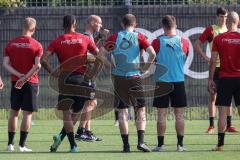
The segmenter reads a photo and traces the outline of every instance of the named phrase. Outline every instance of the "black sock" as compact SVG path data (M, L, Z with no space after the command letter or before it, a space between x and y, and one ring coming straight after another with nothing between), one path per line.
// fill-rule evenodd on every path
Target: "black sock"
M61 141L65 138L66 134L64 127L63 127L60 133L61 137Z
M164 136L158 136L158 147L162 147L160 146L164 145Z
M86 129L82 127L78 127L77 134L81 134L85 132L86 130Z
M138 135L138 144L140 144L144 143L144 130L139 130L137 131Z
M232 123L231 125L231 120L232 116L227 116L227 128L231 127Z
M119 117L118 119L118 112L119 111L115 110L115 121L118 121Z
M137 120L137 113L135 109L134 111L134 117L135 123Z
M181 135L177 135L177 145L183 146L183 137L185 136Z
M128 134L121 134L122 141L124 145L125 146L129 145L128 136Z
M224 145L224 141L225 133L218 133L218 146L223 146Z
M20 133L20 137L19 146L24 147L25 145L26 140L27 138L28 132L22 131Z
M14 140L15 132L8 132L8 145L11 144L13 145L14 144Z
M209 117L210 127L214 127L214 117Z
M72 149L78 145L75 143L74 134L73 132L69 132L71 133L67 133L67 135L71 148Z

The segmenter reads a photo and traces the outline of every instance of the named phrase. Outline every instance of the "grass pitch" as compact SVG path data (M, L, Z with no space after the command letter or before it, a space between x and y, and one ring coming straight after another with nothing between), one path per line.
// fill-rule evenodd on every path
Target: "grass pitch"
M34 124L28 137L27 144L34 151L31 153L19 153L18 150L19 133L18 131L15 137L15 152L10 153L6 152L7 142L7 120L0 120L0 159L3 160L78 160L153 160L157 159L160 160L233 160L240 160L240 134L231 134L227 133L225 139L225 152L215 152L209 151L216 145L217 139L217 134L208 135L205 132L208 126L208 120L200 120L186 121L186 130L184 139L184 143L188 151L183 153L176 152L176 137L173 120L167 122L167 129L165 138L166 152L156 153L157 152L145 153L139 152L136 148L137 136L133 121L130 121L130 137L131 153L121 153L122 148L122 144L118 128L114 126L112 120L92 120L92 129L96 135L104 139L102 142L86 142L80 141L77 142L80 152L78 153L68 153L69 149L69 144L66 137L56 153L49 153L49 147L52 143L52 136L60 131L63 123L59 120L34 120ZM155 121L148 121L146 130L145 141L151 148L155 147L157 143L156 128ZM239 121L233 121L234 126L240 129Z

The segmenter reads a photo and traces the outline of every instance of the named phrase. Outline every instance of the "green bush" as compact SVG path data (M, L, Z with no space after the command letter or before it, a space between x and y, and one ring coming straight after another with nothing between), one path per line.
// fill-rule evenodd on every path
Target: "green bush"
M0 7L19 7L24 5L24 4L23 0L0 0Z

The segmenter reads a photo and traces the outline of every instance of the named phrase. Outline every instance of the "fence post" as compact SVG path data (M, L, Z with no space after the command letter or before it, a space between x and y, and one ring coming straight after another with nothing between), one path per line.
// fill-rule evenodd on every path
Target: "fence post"
M132 4L132 0L125 0L125 5L127 6L131 6Z

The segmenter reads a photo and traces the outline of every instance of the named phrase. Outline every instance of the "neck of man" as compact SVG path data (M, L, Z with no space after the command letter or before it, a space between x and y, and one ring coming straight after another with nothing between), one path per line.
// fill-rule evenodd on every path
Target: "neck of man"
M231 25L228 30L230 32L237 32L238 28L238 25Z
M125 30L127 30L129 32L133 32L135 28L132 26L128 26L130 27L126 27Z
M64 33L67 34L68 33L75 32L75 29L73 28L69 28L71 29L65 29Z
M22 36L32 37L32 32L28 31L23 31L22 34Z
M223 24L217 23L217 25L221 28L226 28L226 24L224 22Z
M176 34L176 29L167 29L169 30L165 29L164 30L164 35L167 36L175 36Z
M94 31L95 30L91 29L93 28L87 25L85 29L85 33L86 32L89 34L93 35Z

